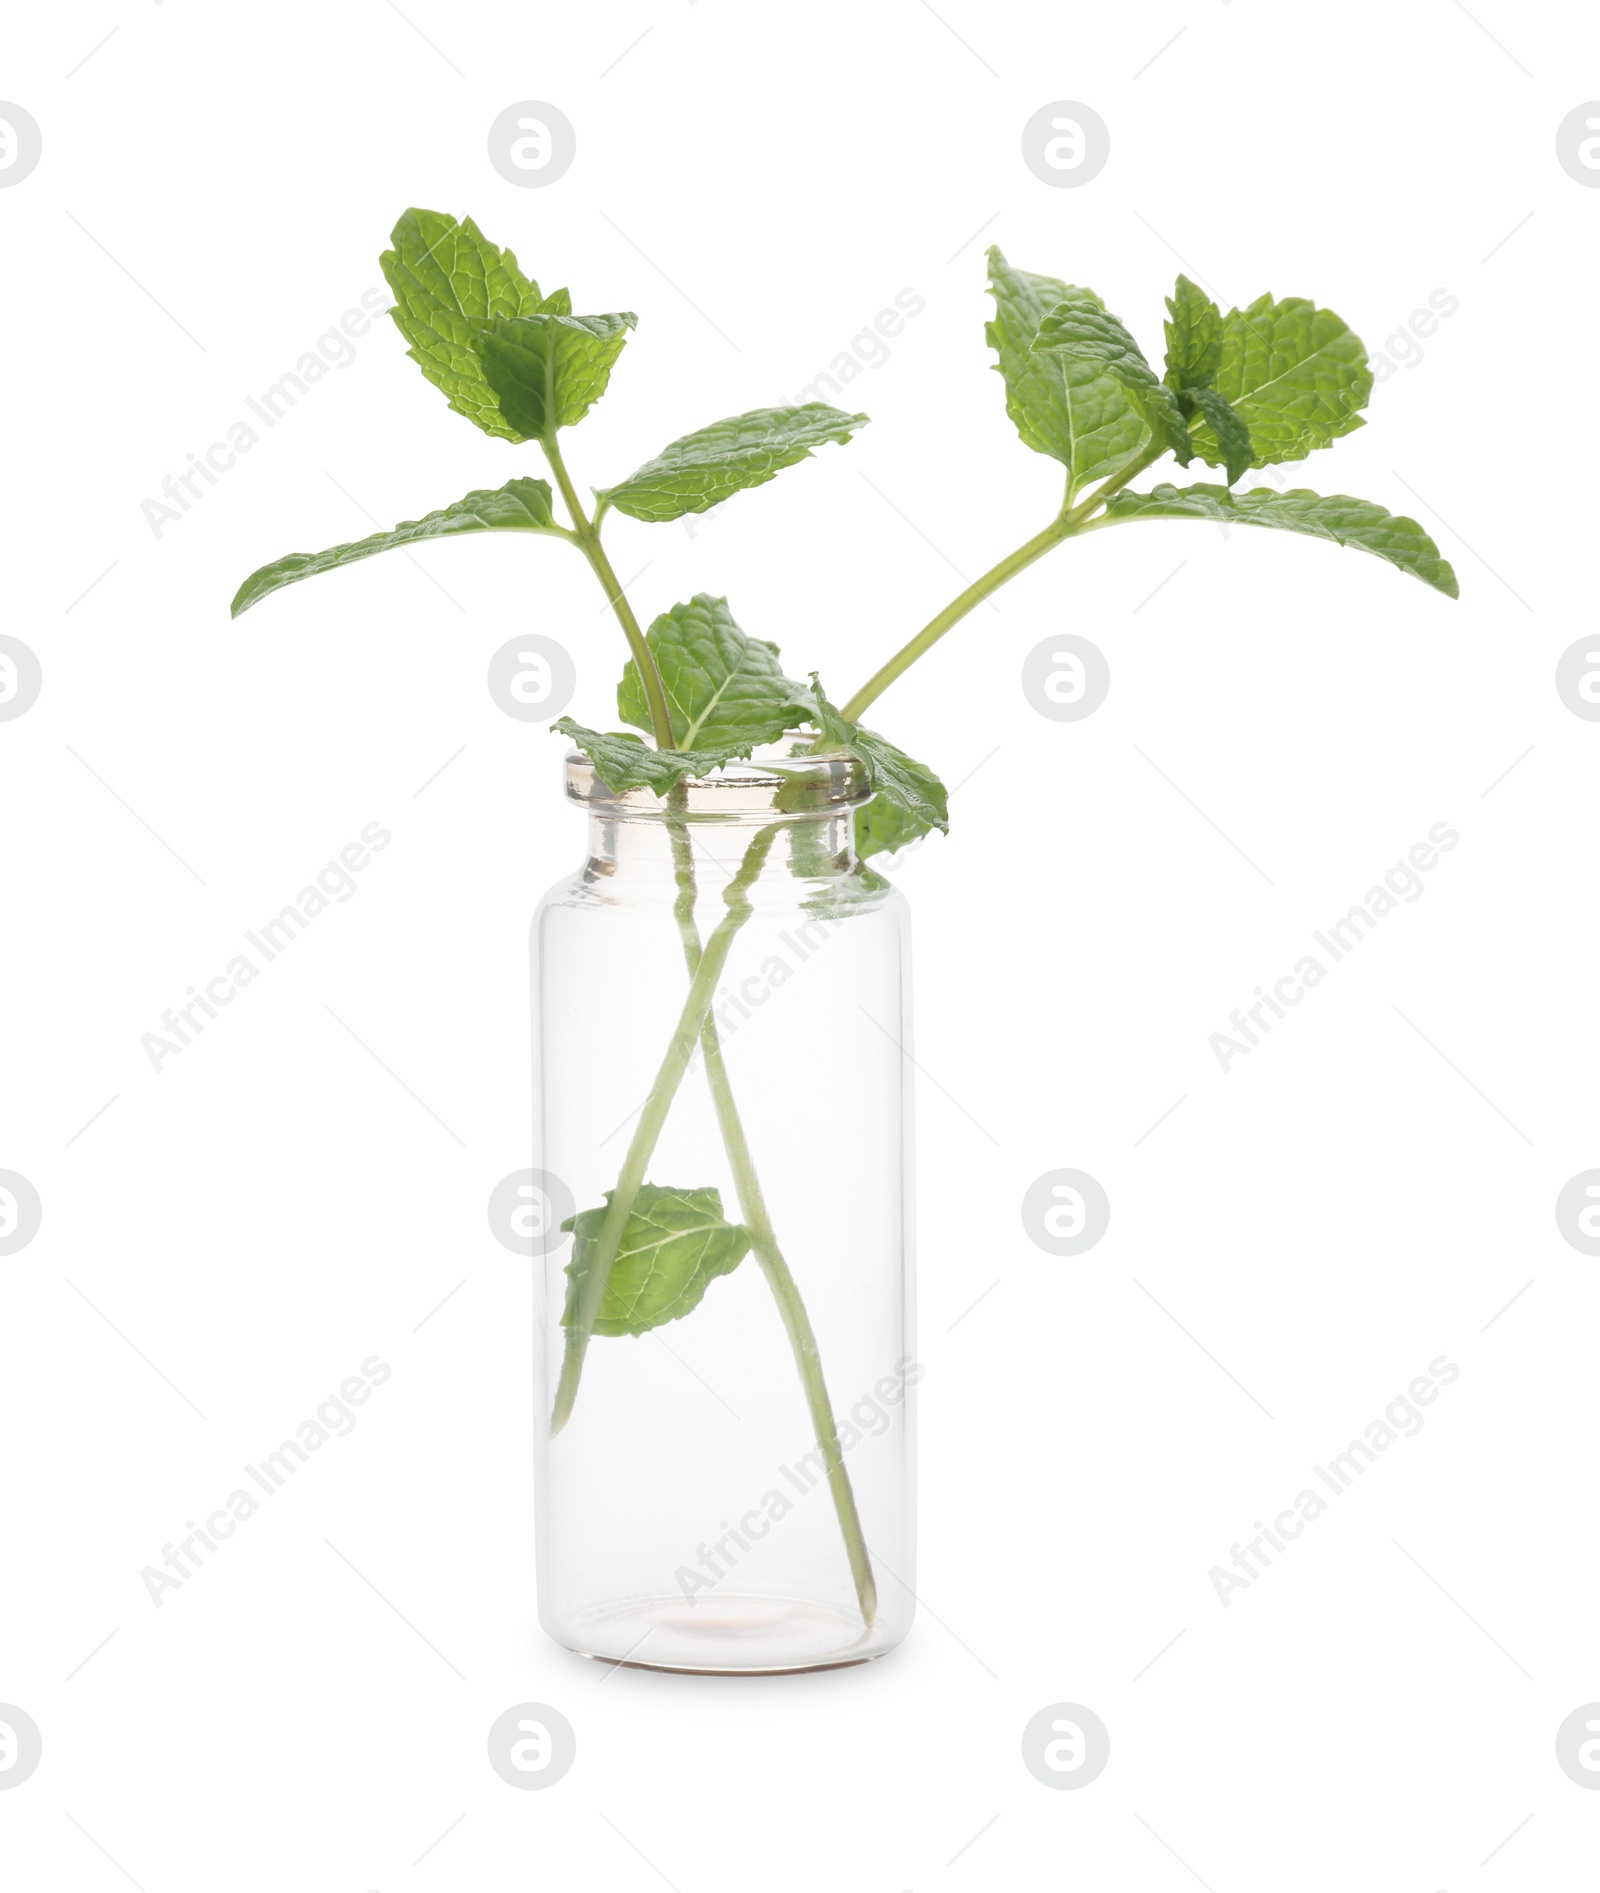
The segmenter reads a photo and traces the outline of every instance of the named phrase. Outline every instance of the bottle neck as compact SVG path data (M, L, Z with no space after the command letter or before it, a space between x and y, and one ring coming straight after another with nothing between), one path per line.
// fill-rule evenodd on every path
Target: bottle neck
M717 820L674 819L665 814L627 815L590 810L587 875L598 880L658 883L675 890L685 869L690 870L700 891L724 888L737 878L750 887L796 881L816 882L848 877L860 867L855 847L855 810L848 806L822 814Z

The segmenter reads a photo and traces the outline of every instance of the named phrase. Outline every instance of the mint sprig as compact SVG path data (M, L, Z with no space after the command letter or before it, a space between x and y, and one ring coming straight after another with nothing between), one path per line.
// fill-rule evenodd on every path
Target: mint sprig
M543 449L571 525L556 522L550 485L526 478L474 493L418 520L317 554L289 554L251 574L233 601L235 616L282 586L420 540L470 531L517 530L564 538L579 547L601 583L632 653L618 695L622 716L652 734L658 763L640 758L640 744L565 720L554 727L600 749L590 752L608 784L671 788L697 761L713 768L813 719L803 691L777 669L775 648L744 636L722 602L702 593L642 631L601 542L600 523L612 511L652 524L675 520L772 479L826 442L846 443L867 419L817 403L749 410L677 438L625 478L597 490L592 517L568 474L556 436L583 419L602 394L636 319L630 312L575 317L566 288L548 294L470 220L413 208L399 218L381 265L397 299L391 314L424 374L461 414L490 435ZM1454 597L1456 575L1417 523L1350 496L1230 490L1246 471L1303 457L1358 427L1373 383L1363 344L1339 315L1302 298L1262 298L1223 314L1201 287L1182 274L1166 302L1164 374L1158 377L1133 334L1091 289L1013 265L996 246L987 253L993 312L984 329L1005 387L1005 408L1025 445L1063 465L1066 485L1056 517L966 588L883 665L836 715L852 727L875 698L985 598L1062 542L1103 525L1194 517L1291 531L1367 551ZM915 764L898 785L892 765L860 829L867 852L930 832L938 778ZM1225 470L1228 486L1131 488L1137 474L1169 454L1183 467L1197 458Z
M1188 502L1173 502L1169 485L1145 496L1129 490L1131 480L1170 452L1182 466L1191 455L1225 469L1230 486L1250 468L1298 459L1357 428L1373 383L1363 344L1341 317L1302 298L1263 298L1223 316L1199 287L1181 275L1167 305L1165 386L1183 413L1186 439L1178 438L1167 403L1149 393L1132 334L1104 318L1104 303L1093 292L1018 269L994 249L989 252L990 286L998 312L984 330L1006 384L1006 408L1026 444L1061 461L1067 470L1066 488L1055 517L963 590L878 669L844 706L843 715L854 719L980 603L1061 544L1101 525L1137 519L1215 517L1291 530L1372 552L1455 597L1456 576L1425 531L1372 503L1296 490L1283 505L1253 492L1229 496L1229 488L1193 488Z
M661 798L678 891L673 910L688 983L682 1009L605 1204L574 1217L563 1363L550 1421L553 1438L572 1414L591 1337L637 1335L693 1312L712 1281L753 1251L774 1297L797 1365L863 1621L872 1624L877 1590L811 1321L771 1222L717 1035L715 997L788 810L776 807L721 889L722 915L704 938L697 919L697 861L680 786L802 729L818 754L843 751L859 759L874 791L854 824L858 860L948 829L948 793L932 770L861 723L863 711L985 599L1068 540L1111 526L1191 519L1285 531L1366 552L1453 598L1457 578L1421 526L1370 501L1303 490L1234 489L1246 471L1300 459L1358 428L1373 384L1364 346L1340 316L1305 299L1265 296L1226 313L1184 275L1165 305L1163 374L1096 292L988 253L989 342L1004 389L1004 409L1024 445L1064 470L1056 511L892 654L841 708L784 674L776 645L745 634L722 598L699 592L641 628L601 537L612 512L648 524L672 521L768 482L825 443L846 444L867 419L817 403L752 409L685 434L585 504L566 466L561 439L602 397L636 320L628 311L576 317L566 288L548 294L470 220L413 208L401 216L381 262L409 354L454 410L494 439L537 446L553 481L522 476L365 539L279 559L250 574L232 603L235 615L299 580L417 542L471 532L516 531L560 539L579 550L593 572L629 647L616 702L630 732L602 732L565 716L552 727L576 743L614 797L645 789ZM697 1047L744 1221L729 1221L716 1188L674 1189L647 1181L650 1160ZM1166 457L1223 468L1228 484L1131 484ZM824 846L793 846L788 868L802 878L847 872ZM869 902L878 883L865 874L846 886Z

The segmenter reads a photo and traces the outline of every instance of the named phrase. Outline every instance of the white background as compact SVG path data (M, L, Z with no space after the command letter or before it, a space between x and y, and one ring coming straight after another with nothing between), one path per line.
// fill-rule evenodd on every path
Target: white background
M44 127L40 168L0 198L4 254L4 614L45 670L38 704L0 729L5 1030L0 1160L41 1192L41 1233L0 1265L0 1693L43 1728L43 1766L0 1802L0 1854L17 1889L538 1887L951 1889L999 1885L1432 1890L1590 1885L1599 1805L1556 1767L1556 1725L1600 1694L1593 1509L1595 1270L1557 1231L1555 1193L1600 1156L1593 1092L1596 743L1552 687L1555 659L1592 624L1594 193L1557 166L1556 124L1600 89L1600 27L1554 5L1226 5L618 4L601 9L372 0L245 9L106 1L10 21L0 87ZM567 443L580 485L616 479L678 432L798 392L908 287L927 307L845 394L874 425L696 528L613 522L613 555L644 613L705 588L842 698L956 590L1052 515L1058 469L1017 443L984 344L983 246L1100 291L1154 353L1179 256L1225 301L1306 293L1344 314L1376 352L1440 288L1461 306L1374 395L1369 426L1290 475L1417 515L1461 573L1459 605L1358 554L1288 537L1155 525L1067 546L975 615L879 705L873 721L957 782L951 834L905 863L917 937L921 1095L922 1617L904 1648L864 1670L744 1684L600 1671L552 1647L534 1622L527 1273L488 1231L488 1192L527 1158L527 917L582 841L558 794L559 743L490 700L487 659L519 630L559 637L579 663L578 716L606 724L621 647L581 561L540 540L431 546L294 589L230 625L226 604L244 573L539 469L446 411L386 322L159 539L139 510L374 285L392 221L410 203L473 215L547 287L641 316L606 399ZM394 1368L359 1420L159 1610L138 1574L374 1352ZM338 905L158 1075L139 1040L372 820L394 837ZM1440 820L1462 837L1407 904L1225 1076L1206 1042ZM1461 1377L1271 1571L1223 1607L1207 1574L1442 1353ZM486 1765L488 1724L524 1700L554 1703L578 1730L578 1765L550 1792L514 1793ZM1089 1704L1111 1729L1111 1765L1081 1792L1047 1791L1021 1765L1022 1725L1061 1700ZM577 127L577 162L553 187L518 190L486 160L490 120L524 98L553 101ZM1023 122L1060 98L1089 102L1111 127L1111 162L1084 188L1049 189L1021 161ZM1065 629L1107 653L1112 694L1087 722L1047 723L1020 693L1022 658ZM1073 1261L1041 1254L1018 1218L1027 1184L1071 1165L1110 1192L1110 1234Z

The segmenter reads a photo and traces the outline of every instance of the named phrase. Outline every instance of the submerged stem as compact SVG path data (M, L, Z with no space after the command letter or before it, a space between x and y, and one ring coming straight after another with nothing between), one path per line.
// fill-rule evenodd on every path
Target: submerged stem
M714 1016L708 1012L700 1031L707 1081L753 1251L771 1289L792 1348L818 1446L827 1469L828 1480L864 1622L869 1629L876 1618L876 1584L852 1486L845 1465L815 1333L796 1282L779 1247L732 1090ZM670 825L679 892L675 910L691 980L697 975L702 961L701 939L694 918L696 887L691 843L681 820Z
M809 1410L814 1435L826 1465L828 1480L864 1622L869 1630L875 1621L877 1602L876 1583L853 1490L844 1461L815 1333L798 1287L777 1242L732 1093L714 1026L708 1019L704 1044L708 1080L752 1247L773 1294L793 1352Z
M550 1424L551 1436L560 1432L570 1418L587 1349L626 1227L654 1149L709 1012L734 936L752 912L747 889L759 874L776 836L778 823L761 829L750 843L738 870L722 893L728 911L708 939L667 1050L640 1115L599 1233L592 1261L585 1273L571 1325L567 1329L564 1357Z

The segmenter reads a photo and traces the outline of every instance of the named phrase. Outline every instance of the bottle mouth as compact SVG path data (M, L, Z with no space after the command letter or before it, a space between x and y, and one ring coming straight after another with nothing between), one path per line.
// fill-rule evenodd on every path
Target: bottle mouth
M589 758L579 751L570 751L565 760L566 800L615 819L672 819L741 821L822 819L865 804L873 794L865 767L858 757L844 752L816 753L816 735L790 732L777 742L758 749L751 758L732 761L703 777L683 779L674 793L665 797L643 788L615 795L599 776Z

